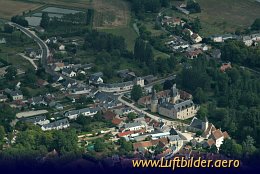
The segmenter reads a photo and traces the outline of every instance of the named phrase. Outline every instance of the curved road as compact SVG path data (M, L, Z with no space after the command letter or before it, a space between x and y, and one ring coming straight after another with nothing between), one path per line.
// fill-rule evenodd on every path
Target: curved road
M12 22L8 22L9 25L14 27L16 28L25 34L29 37L33 39L39 46L42 51L42 56L41 61L42 65L45 70L45 72L51 75L52 76L56 75L58 76L62 76L64 80L65 79L70 80L76 80L64 75L60 73L56 72L49 67L47 62L49 55L50 57L50 52L48 47L46 43L38 37L35 33L24 27L18 24ZM79 83L81 83L81 81L77 80L76 81Z
M47 60L49 56L49 49L45 42L42 40L36 35L32 32L26 28L22 26L12 22L9 22L8 24L18 29L22 32L26 34L29 37L33 39L34 39L34 41L38 44L42 51L42 57L41 62L43 67L45 68L46 72L51 73L53 72L47 72L51 70L49 68L48 70Z

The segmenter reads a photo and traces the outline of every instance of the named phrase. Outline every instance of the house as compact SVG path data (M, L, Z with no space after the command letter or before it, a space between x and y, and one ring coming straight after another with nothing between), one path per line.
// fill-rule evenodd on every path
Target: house
M36 86L42 87L47 86L49 83L46 81L42 79L38 79L36 83L38 85Z
M165 25L168 26L174 27L179 26L184 26L185 22L181 20L181 19L177 17L177 18L166 16L165 15L161 23L164 27Z
M192 42L197 43L198 43L202 41L202 37L195 33L194 32L191 36L191 38Z
M221 35L214 35L209 38L214 42L219 43L224 42L224 41Z
M137 122L134 122L130 123L126 123L122 128L122 132L129 131L137 131L145 128L147 126L143 123Z
M47 44L56 44L58 40L57 39L56 37L51 37L53 38L49 38L44 42Z
M91 92L91 88L88 86L75 86L77 87L72 87L71 90L71 94L81 95L82 94L89 94Z
M0 102L6 102L8 99L6 95L2 94L0 94Z
M98 72L98 73L91 74L89 78L89 84L91 84L98 85L103 83L103 78L102 80L103 74L102 72Z
M142 77L144 80L145 84L149 84L157 80L158 78L152 75L149 75Z
M191 59L197 58L198 56L198 55L202 54L202 51L200 49L196 49L198 50L188 51L186 52L186 56Z
M35 58L40 59L42 57L42 53L40 49L36 50L32 48L26 48L25 51L25 55L31 58Z
M65 66L66 65L62 62L56 62L58 63L54 63L52 67L53 70L57 72L58 71L62 70Z
M69 118L70 120L75 119L77 119L80 115L93 117L93 116L99 112L97 111L101 111L100 110L99 108L83 108L85 109L73 110L69 111L64 114L64 116Z
M227 62L229 63L223 63L221 67L220 66L220 71L223 72L224 72L228 69L231 69L232 68L231 63L232 62Z
M117 115L113 112L111 111L107 111L103 114L103 118L106 120L108 120L112 121L116 116Z
M62 74L66 76L71 78L72 77L76 77L77 75L77 73L70 69L66 69L68 68L62 70Z
M214 131L212 131L212 133L210 137L210 138L214 140L216 147L219 149L222 144L223 144L224 138L223 132L219 129L218 129Z
M242 36L242 40L246 46L252 46L253 42L252 38L250 37L252 36Z
M65 79L62 77L62 76L54 74L53 77L53 81L55 82L59 82Z
M65 45L61 44L60 46L59 44L59 50L61 51L65 51Z
M59 110L63 110L64 109L63 105L62 105L58 103L55 105L55 109Z
M0 40L0 44L6 44L7 43L5 38L1 38Z
M49 124L50 122L46 117L45 115L37 115L39 116L29 117L24 118L24 117L19 119L19 121L27 123L31 123L35 125L38 125L36 124L43 126L41 125Z
M158 113L161 115L171 118L176 119L180 119L182 120L187 119L193 117L194 117L197 112L199 107L196 106L192 101L193 100L188 100L175 104L174 104L166 102L160 105L159 105L158 109Z
M100 84L99 86L99 90L104 92L115 93L127 91L129 91L133 88L134 84L134 82L133 81L130 81L126 82L119 83L107 84Z
M23 100L23 96L22 91L18 90L15 90L5 89L5 92L10 95L13 101L19 100Z
M43 96L37 96L39 97L34 97L28 100L28 102L29 104L34 106L39 105L43 105L47 106L48 105L46 101L45 101Z
M42 125L41 128L43 131L54 130L66 129L67 128L70 126L69 122L67 118L64 119L58 120L57 120L53 122L46 124Z
M187 28L186 27L183 31L184 34L190 36L192 36L194 34L193 31Z

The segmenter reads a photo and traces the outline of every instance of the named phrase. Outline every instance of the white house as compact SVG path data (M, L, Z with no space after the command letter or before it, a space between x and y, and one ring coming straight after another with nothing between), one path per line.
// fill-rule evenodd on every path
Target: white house
M97 108L83 108L85 109L75 110L74 110L66 112L64 116L69 118L70 120L77 119L80 115L87 116L91 117L98 113L98 111L101 109Z
M62 72L62 74L68 77L76 77L77 75L77 73L70 69L63 69Z
M142 123L138 122L134 122L132 123L126 123L123 127L123 128L122 132L129 131L137 131L146 127L146 125Z
M41 128L43 131L54 130L66 129L67 128L70 126L69 122L67 118L59 120L46 124L42 125Z
M195 33L194 32L191 36L191 40L195 43L198 43L202 41L202 37Z
M59 47L60 52L61 51L65 51L65 45L62 45L62 43Z

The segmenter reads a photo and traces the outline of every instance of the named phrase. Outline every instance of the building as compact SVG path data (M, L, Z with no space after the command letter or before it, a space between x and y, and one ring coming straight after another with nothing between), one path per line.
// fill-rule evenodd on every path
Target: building
M18 90L15 90L5 89L5 91L8 95L9 94L13 101L19 100L23 100L23 96L22 91Z
M157 113L158 109L158 99L156 95L156 90L153 90L151 101L151 112L156 113Z
M142 87L146 86L145 85L144 79L141 77L137 77L134 81L134 82L136 85L140 85Z
M49 124L50 122L46 117L45 115L37 115L39 116L29 117L19 119L19 121L27 123L31 123L35 125L38 125L36 124L43 126L41 125Z
M185 22L179 18L170 17L168 16L164 16L164 17L161 23L163 27L164 26L166 26L164 25L173 27L180 26L184 26Z
M181 102L176 104L168 103L167 102L160 105L159 105L158 109L158 113L161 115L174 119L180 119L182 120L187 119L193 117L194 117L198 110L198 108L191 100L187 100L185 101L181 101Z
M70 120L77 119L80 115L87 116L91 117L98 113L98 111L101 109L97 108L83 108L85 109L73 110L69 111L64 114L64 116L69 118Z
M137 131L145 128L147 126L145 124L138 122L135 122L131 123L126 123L122 128L122 132L131 131Z
M70 69L65 68L65 69L62 70L62 74L66 76L71 78L72 77L76 77L77 75L77 73Z
M43 131L54 130L66 129L67 128L70 126L69 122L67 118L59 120L46 124L42 125L41 128Z
M100 84L99 86L99 90L104 92L115 93L121 92L128 91L132 89L134 85L134 82L133 81L130 81L126 82L119 83L109 84Z
M95 73L91 75L90 74L89 80L89 84L91 84L98 85L103 83L103 78L102 80L103 74L102 72L97 72L99 73Z
M221 67L220 66L220 71L223 72L224 72L228 69L231 69L232 68L231 63L232 62L227 62L229 63L223 63Z
M2 94L0 94L0 102L6 102L8 99L6 95Z
M198 43L202 41L202 37L195 33L194 32L191 36L191 38L192 42L197 43Z

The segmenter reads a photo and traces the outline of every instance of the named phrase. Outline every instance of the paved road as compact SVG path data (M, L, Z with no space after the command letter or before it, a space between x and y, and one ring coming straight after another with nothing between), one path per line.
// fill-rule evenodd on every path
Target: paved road
M47 60L50 54L49 48L48 47L44 41L42 40L35 34L31 31L26 28L19 25L15 23L11 22L8 23L8 24L18 29L22 32L26 34L29 37L33 39L34 39L34 41L38 44L42 51L42 60L41 58L42 65L45 69L48 74L48 70L49 72L50 70L47 64Z
M42 65L45 70L45 72L51 75L52 76L54 75L61 76L65 79L70 80L75 80L69 77L63 75L51 69L48 65L48 57L50 56L50 52L48 47L46 43L42 40L33 32L26 28L22 26L12 22L8 22L8 24L18 29L29 37L33 39L39 46L42 51L42 56L41 61ZM82 82L77 80L76 81L79 83L81 83Z

